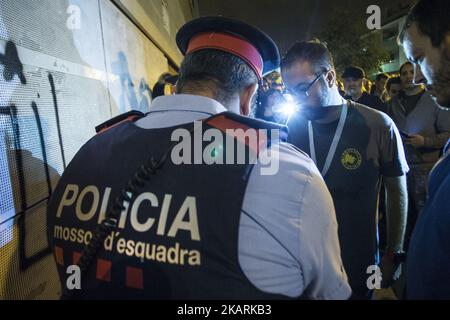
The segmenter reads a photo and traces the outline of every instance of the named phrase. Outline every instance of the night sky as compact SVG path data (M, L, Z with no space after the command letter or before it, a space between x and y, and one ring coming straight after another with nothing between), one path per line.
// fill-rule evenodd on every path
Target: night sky
M211 15L220 15L245 21L262 29L270 35L277 43L280 48L281 53L284 53L294 41L313 37L327 26L327 21L335 10L343 8L352 11L356 15L367 17L366 10L369 5L374 4L379 5L382 11L382 19L386 18L387 9L394 10L403 5L413 4L414 0L199 0L200 16Z

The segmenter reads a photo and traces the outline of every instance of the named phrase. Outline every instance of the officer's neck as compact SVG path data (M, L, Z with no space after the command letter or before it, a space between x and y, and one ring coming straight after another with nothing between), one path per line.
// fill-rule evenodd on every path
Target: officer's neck
M222 101L217 100L215 92L212 89L204 87L206 88L197 89L199 88L194 89L190 87L188 87L181 91L177 93L182 94L187 94L201 96L209 98L215 100L220 103L229 111L240 115L239 99L235 98L236 99L230 99L225 106Z

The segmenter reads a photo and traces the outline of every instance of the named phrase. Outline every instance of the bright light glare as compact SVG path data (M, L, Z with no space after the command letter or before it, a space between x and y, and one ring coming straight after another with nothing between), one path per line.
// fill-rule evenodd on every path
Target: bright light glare
M284 102L277 105L273 107L273 111L276 113L282 114L289 117L293 115L294 113L298 111L298 107L294 101L293 97L292 96L288 94L283 94Z
M294 102L294 99L292 95L290 94L283 94L283 98L288 102Z
M297 106L292 102L285 102L274 107L274 112L284 114L282 115L290 116L296 112L297 110Z

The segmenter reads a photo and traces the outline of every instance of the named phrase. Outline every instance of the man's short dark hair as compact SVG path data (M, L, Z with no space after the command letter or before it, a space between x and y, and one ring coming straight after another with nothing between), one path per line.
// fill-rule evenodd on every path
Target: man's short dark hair
M382 79L389 79L389 76L385 73L380 73L379 75L378 73L375 79L377 83L379 81Z
M430 38L431 42L434 47L439 47L444 38L445 34L450 31L450 21L449 17L450 7L450 0L419 0L412 8L407 16L406 21L398 37L398 42L401 46L404 40L406 30L416 21L418 28L422 33Z
M207 89L214 93L214 99L226 106L232 99L244 89L250 85L258 83L258 79L256 74L253 70L245 61L238 57L229 53L223 51L211 49L204 49L186 55L180 67L177 85L177 93L194 92L198 90Z
M401 66L400 65L399 72L401 76L402 71L405 66L409 65L413 66L413 64L409 61L404 62Z
M327 47L326 44L317 39L312 39L314 40L296 42L285 54L281 61L281 69L289 68L293 64L299 61L305 61L310 63L314 66L315 72L318 74L325 71L334 70L334 64L332 56Z
M386 84L386 88L388 92L389 91L392 85L397 84L401 84L401 82L400 77L396 76L397 77L393 77L389 78Z

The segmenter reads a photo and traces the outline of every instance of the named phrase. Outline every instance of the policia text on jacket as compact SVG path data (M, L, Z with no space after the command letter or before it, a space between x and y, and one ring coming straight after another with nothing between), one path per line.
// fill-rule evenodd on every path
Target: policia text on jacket
M196 198L187 196L179 209L173 221L167 221L169 210L178 210L171 205L172 195L168 194L164 195L164 199L159 199L152 192L143 192L133 202L122 211L118 226L118 231L112 232L104 242L104 250L109 251L115 251L120 255L133 256L145 260L153 260L165 263L182 265L187 264L193 266L201 264L201 253L197 250L186 248L182 248L177 241L174 246L167 246L156 243L147 243L121 237L120 230L125 228L125 224L130 224L135 232L152 232L162 237L176 238L178 232L188 232L192 241L201 241L198 225L197 214ZM99 224L104 219L105 211L109 198L111 188L106 188L102 195L96 186L88 186L81 190L78 185L68 184L58 208L57 219L63 214L65 207L75 206L76 217L81 223L97 218ZM87 245L92 237L92 232L81 228L73 228L54 225L54 238L62 240ZM149 211L153 212L159 208L160 212L155 218L148 217ZM83 205L90 210L83 211ZM152 209L145 205L149 203Z

